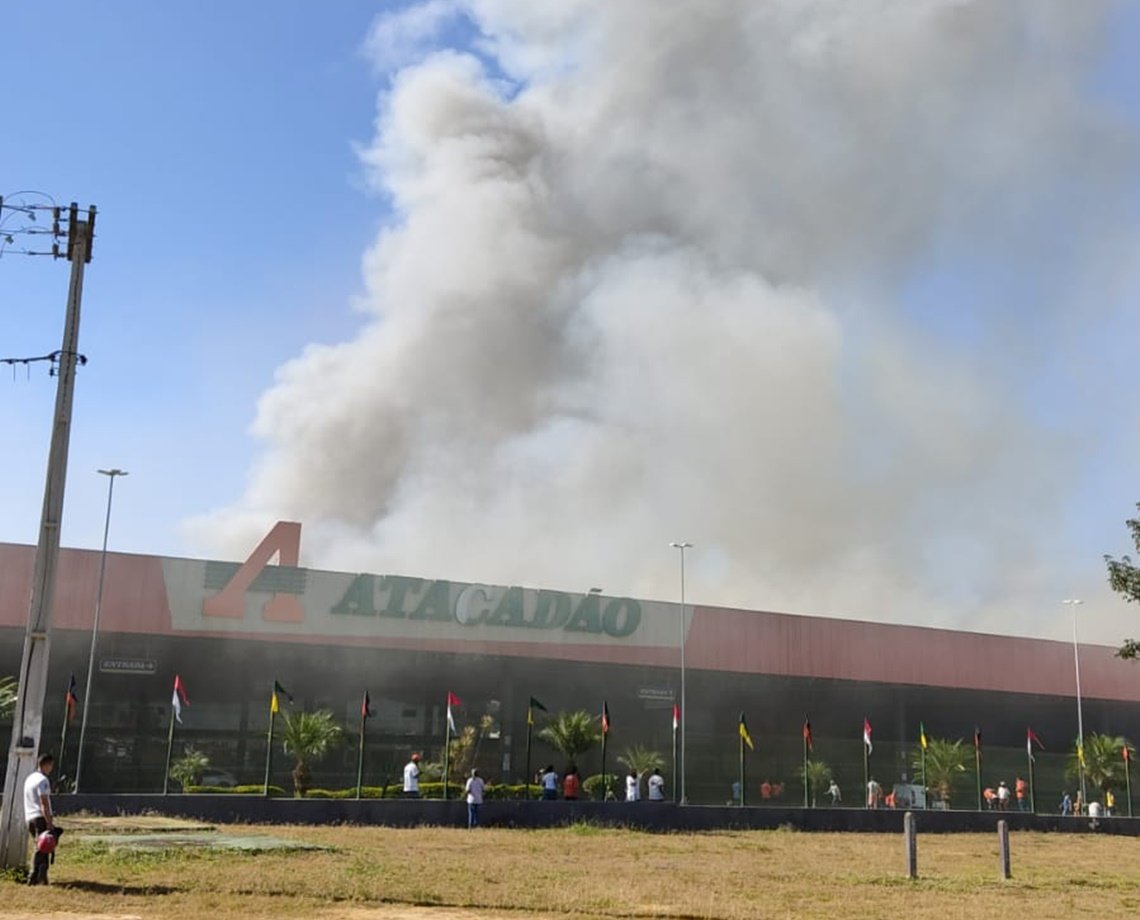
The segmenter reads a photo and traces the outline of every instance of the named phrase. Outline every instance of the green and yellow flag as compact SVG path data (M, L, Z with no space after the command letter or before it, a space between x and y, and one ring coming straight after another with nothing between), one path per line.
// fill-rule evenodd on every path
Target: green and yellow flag
M748 730L744 712L742 711L739 718L738 732L740 737L750 750L754 750L754 745Z
M920 721L920 739L919 739L921 748L925 751L928 747L928 739L925 733L924 724Z
M533 711L535 708L544 712L548 712L547 708L536 698L532 696L529 699L527 714L527 724L533 726L534 722Z
M1085 756L1082 743L1079 738L1076 745L1076 752L1078 761L1081 767L1085 769L1086 765Z
M271 698L270 709L271 714L275 714L280 711L279 694L287 698L289 702L293 702L293 696L275 679L273 691Z

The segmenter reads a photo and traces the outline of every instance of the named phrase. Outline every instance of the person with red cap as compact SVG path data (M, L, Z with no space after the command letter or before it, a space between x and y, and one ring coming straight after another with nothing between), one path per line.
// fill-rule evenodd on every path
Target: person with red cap
M413 753L408 763L404 768L403 791L404 798L419 798L419 779L421 772L419 764L420 760L420 753Z

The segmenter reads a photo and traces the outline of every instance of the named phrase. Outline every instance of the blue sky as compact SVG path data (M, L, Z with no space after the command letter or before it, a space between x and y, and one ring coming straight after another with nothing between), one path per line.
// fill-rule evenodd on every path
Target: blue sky
M81 350L89 359L77 383L63 543L94 548L101 539L106 483L94 470L115 465L132 473L117 489L111 546L131 552L184 553L186 519L239 500L260 447L249 433L258 398L272 383L275 369L313 343L349 339L364 321L351 305L362 289L360 257L389 217L383 197L370 189L354 149L373 137L378 95L387 84L361 51L370 25L387 2L165 3L137 0L116 2L114 12L77 0L50 4L10 2L0 7L7 85L0 104L5 142L0 145L0 195L28 188L100 208L96 247L85 290ZM1127 550L1123 521L1140 495L1136 480L1137 432L1116 428L1098 406L1124 404L1136 387L1116 374L1136 346L1127 335L1136 326L1118 313L1086 324L1073 319L1072 352L1048 357L1039 376L1020 382L1026 411L1084 445L1068 518L1058 522L1058 552L1086 552L1094 569L1101 553ZM904 286L906 305L930 335L993 359L1006 344L991 339L980 318L989 303L1016 297L1030 302L1048 278L1017 275L951 248L933 258ZM41 365L13 373L0 365L0 404L5 462L0 484L0 541L36 541L55 386ZM44 353L58 348L68 273L66 263L8 255L0 259L0 358ZM1118 4L1104 53L1087 88L1089 103L1110 106L1140 138L1140 4ZM1117 285L1093 286L1092 295L1126 300L1137 295L1135 272ZM1120 205L1140 224L1140 189ZM1041 259L1057 238L1046 233ZM957 547L968 566L970 548Z

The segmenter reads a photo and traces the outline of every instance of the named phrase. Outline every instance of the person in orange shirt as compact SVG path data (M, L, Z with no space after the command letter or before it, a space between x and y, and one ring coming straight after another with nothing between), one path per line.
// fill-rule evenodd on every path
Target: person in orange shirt
M570 801L574 801L578 799L581 786L578 770L574 764L570 764L565 773L563 779L563 799Z
M1023 778L1017 777L1015 781L1015 795L1018 811L1027 811L1029 807L1028 796L1028 784Z
M761 783L760 790L761 798L764 800L769 800L772 796L772 786L768 780L766 780Z

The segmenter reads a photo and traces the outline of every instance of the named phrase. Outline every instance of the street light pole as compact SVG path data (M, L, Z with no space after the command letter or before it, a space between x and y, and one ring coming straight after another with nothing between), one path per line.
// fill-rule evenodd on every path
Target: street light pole
M101 469L96 472L108 477L108 491L104 531L101 554L96 603L93 624L86 683L84 690L84 697L77 757L74 792L79 793L92 684L96 647L103 597L108 540L112 506L115 477L128 475L127 471L115 468L108 470Z
M1078 723L1078 764L1081 800L1083 806L1087 808L1086 779L1083 752L1083 741L1084 737L1078 642L1077 637L1077 608L1084 603L1079 599L1063 599L1062 604L1072 607L1072 625Z
M680 635L679 639L680 657L681 700L680 713L680 733L681 737L679 770L681 795L680 804L684 805L688 804L686 784L686 736L687 714L685 649L687 634L685 592L685 550L692 547L690 542L671 542L670 546L680 551Z

